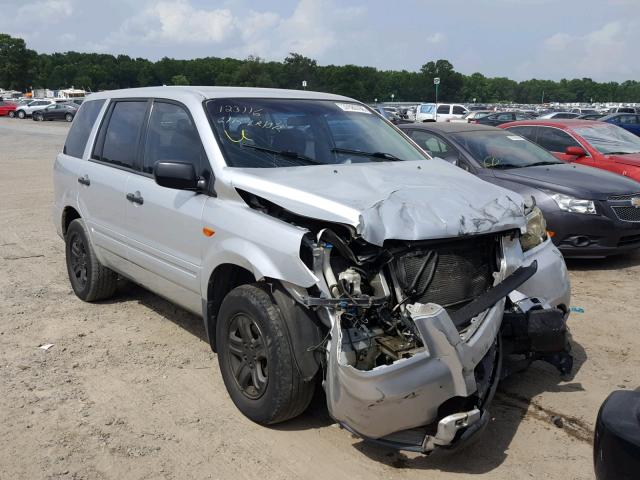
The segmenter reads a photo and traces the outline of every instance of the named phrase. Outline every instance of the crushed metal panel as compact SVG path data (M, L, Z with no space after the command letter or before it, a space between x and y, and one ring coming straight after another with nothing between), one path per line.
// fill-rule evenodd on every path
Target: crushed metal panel
M488 183L442 160L430 160L330 165L268 169L234 169L233 186L264 198L296 214L316 219L347 224L355 227L365 240L375 245L381 245L385 239L409 240L440 239L515 229L524 229L523 200L519 195Z

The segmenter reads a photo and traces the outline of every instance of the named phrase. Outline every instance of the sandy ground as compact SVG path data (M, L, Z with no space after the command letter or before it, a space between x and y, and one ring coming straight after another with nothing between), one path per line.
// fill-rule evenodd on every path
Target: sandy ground
M400 453L364 443L332 423L320 394L304 416L274 428L260 427L241 416L227 396L214 355L207 345L201 320L141 288L125 284L113 300L98 304L83 303L73 295L66 275L63 242L57 237L49 214L52 197L51 167L56 153L61 150L68 127L65 123L38 123L27 120L0 119L0 479L176 479L207 478L268 479L311 478L352 479L393 478L592 479L591 439L598 407L610 391L620 388L634 389L639 387L640 333L638 328L640 253L616 259L570 262L574 305L585 309L570 318L576 364L574 377L562 379L543 363L503 383L494 403L491 424L477 443L456 455L423 456ZM552 416L563 417L563 429L553 425ZM38 347L46 342L55 344L47 352Z

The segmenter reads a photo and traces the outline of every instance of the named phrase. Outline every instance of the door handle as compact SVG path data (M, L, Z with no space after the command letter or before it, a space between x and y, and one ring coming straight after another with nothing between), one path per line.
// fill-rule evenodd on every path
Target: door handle
M144 203L143 197L141 195L139 191L134 192L136 193L127 193L126 196L127 200L134 203L141 205Z
M88 176L88 175L85 174L83 177L80 177L77 179L78 183L82 184L86 186L90 186L90 180Z

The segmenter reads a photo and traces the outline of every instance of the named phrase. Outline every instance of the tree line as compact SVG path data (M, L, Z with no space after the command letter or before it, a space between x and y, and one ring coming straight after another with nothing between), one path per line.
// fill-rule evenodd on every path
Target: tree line
M630 80L623 82L596 82L589 78L556 81L533 79L519 82L503 77L489 78L480 73L466 75L455 71L453 65L447 60L428 61L418 72L388 70L352 65L318 65L315 60L293 52L282 61L266 61L254 55L244 59L209 57L186 60L166 58L156 61L122 55L72 52L43 54L27 48L24 40L0 33L0 88L24 91L39 88L59 89L73 86L91 91L159 85L227 85L302 89L302 80L306 80L308 89L345 95L366 102L381 101L418 101L431 102L435 100L434 77L440 77L439 100L447 101L487 103L596 102L640 102L640 82Z

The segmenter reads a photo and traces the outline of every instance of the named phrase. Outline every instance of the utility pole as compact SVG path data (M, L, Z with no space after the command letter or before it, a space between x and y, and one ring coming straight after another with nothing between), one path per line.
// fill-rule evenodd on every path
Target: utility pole
M438 91L440 82L440 78L435 76L434 80L435 90L435 121L437 121L438 99Z

